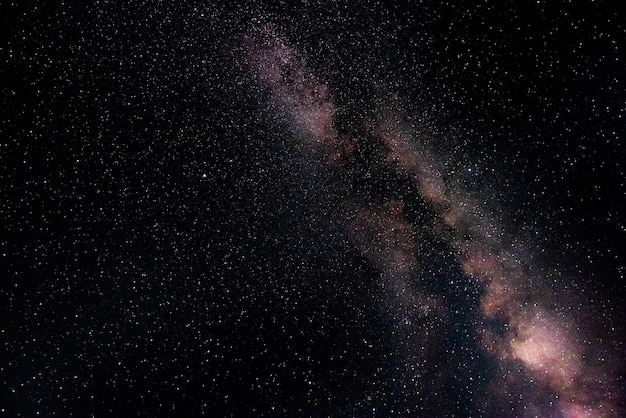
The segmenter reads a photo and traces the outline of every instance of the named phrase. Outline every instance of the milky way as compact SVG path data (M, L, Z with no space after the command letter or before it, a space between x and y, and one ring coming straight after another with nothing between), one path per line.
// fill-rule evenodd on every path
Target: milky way
M4 2L1 13L0 70L0 415L11 417L55 416L238 417L626 417L625 201L626 111L626 21L619 5L595 1L436 1L261 0L101 1L91 2Z
M513 238L490 212L475 201L441 169L440 156L404 126L402 112L393 105L377 109L377 118L367 128L383 151L382 156L395 172L414 183L415 190L439 217L437 223L449 230L445 237L456 256L468 281L477 280L483 289L480 299L480 317L476 324L485 350L499 362L499 370L491 379L488 396L503 399L519 397L522 416L552 416L559 413L566 417L618 416L619 383L611 372L611 365L593 357L602 341L585 338L575 316L562 314L542 300L542 294L551 291L542 272L531 264L532 243L512 244ZM333 126L339 105L334 103L328 87L307 68L304 58L268 24L251 30L244 38L251 70L261 84L271 91L271 111L282 115L295 134L305 142L302 146L323 154L327 164L340 171L353 157L353 151L360 138L342 134ZM415 264L420 262L418 225L408 219L402 201L392 200L382 204L356 198L348 193L341 204L346 206L334 214L348 217L341 222L346 234L359 250L381 270L381 280L390 282L395 291L388 296L414 312L429 311L429 302L443 309L444 302L425 294L417 281L410 280ZM484 408L495 415L501 405L486 397ZM500 322L501 331L494 330L493 322ZM352 179L343 178L345 189Z

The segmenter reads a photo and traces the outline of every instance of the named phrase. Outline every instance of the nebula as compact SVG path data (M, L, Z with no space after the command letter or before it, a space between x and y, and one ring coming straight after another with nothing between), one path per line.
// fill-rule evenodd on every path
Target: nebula
M468 282L477 283L481 288L479 320L474 325L481 338L482 349L499 365L486 387L482 408L496 416L512 397L518 406L515 416L552 416L577 417L620 416L619 385L609 365L603 365L595 359L601 342L585 335L577 325L577 318L565 315L546 302L543 294L553 292L543 267L534 264L532 253L533 245L507 233L507 225L489 209L488 199L478 200L474 191L464 190L453 174L444 171L443 158L404 122L401 108L387 104L380 106L368 132L383 153L385 166L413 185L419 196L436 216L435 224L429 227L434 231L445 231L438 234L454 251L458 263ZM341 106L334 102L328 86L307 67L305 58L269 25L250 30L244 37L246 60L259 85L269 92L269 111L282 117L295 135L303 139L302 148L322 156L328 166L340 170L352 157L355 147L362 139L338 129L336 119ZM355 248L380 271L392 298L406 309L431 315L445 315L444 302L437 296L415 284L416 267L420 264L420 229L400 199L389 199L384 203L369 201L349 193L351 178L343 178L342 190L348 190L335 214L346 218L340 223Z

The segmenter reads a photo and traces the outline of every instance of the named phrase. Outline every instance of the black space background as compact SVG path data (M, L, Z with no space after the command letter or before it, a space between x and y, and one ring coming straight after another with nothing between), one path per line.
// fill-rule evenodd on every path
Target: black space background
M508 1L448 4L433 1L359 5L350 2L283 5L243 2L228 6L206 2L44 2L4 2L0 9L0 406L8 416L52 415L100 416L289 415L362 415L374 406L388 416L415 399L398 395L391 378L402 374L383 300L375 298L378 274L338 232L315 194L322 193L315 172L295 149L286 128L269 117L241 59L240 38L255 18L272 22L355 116L374 99L370 84L377 79L399 94L409 119L422 120L443 155L452 156L469 189L496 188L499 206L505 207L521 234L535 234L545 262L565 272L598 310L605 312L613 323L623 322L625 220L624 215L624 140L626 117L626 18L608 3L581 1L555 7L545 2ZM446 394L428 394L421 405L424 416L477 414L471 396L448 381ZM623 336L617 331L606 340L619 345ZM490 366L477 354L476 369ZM454 263L445 253L441 263ZM426 368L436 381L439 372Z

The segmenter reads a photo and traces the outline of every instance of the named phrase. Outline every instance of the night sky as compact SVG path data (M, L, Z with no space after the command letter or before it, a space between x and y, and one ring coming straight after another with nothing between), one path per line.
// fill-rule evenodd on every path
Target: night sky
M0 8L0 416L119 416L558 417L625 417L626 327L625 288L626 206L626 15L608 1L367 2L347 1L105 1L5 1Z

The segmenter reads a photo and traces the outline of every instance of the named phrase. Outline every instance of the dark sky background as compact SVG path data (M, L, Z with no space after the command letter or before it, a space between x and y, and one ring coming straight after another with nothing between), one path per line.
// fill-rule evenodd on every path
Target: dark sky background
M624 416L624 304L626 77L626 16L607 1L372 2L328 1L277 2L41 1L2 3L0 15L0 414L8 416L327 416L600 416ZM458 243L465 230L443 232L438 210L413 182L412 174L393 165L371 126L386 106L397 110L412 140L429 150L450 190L461 190L504 228L506 239L524 248L521 267L532 280L514 283L517 308L494 318L480 311L489 282L469 278ZM259 44L279 40L298 57L295 64L325 87L337 110L332 127L358 145L355 152L335 169L323 152L308 150L280 93L299 95L298 86L265 85L256 78L246 36ZM569 340L556 331L552 337L577 355L575 383L563 386L514 347L530 306L555 317L556 329L577 334ZM387 231L389 221L403 222L419 238L410 272L399 278L383 260L388 248L369 233ZM485 326L503 338L506 354L489 352L480 339ZM400 284L416 299L423 300L421 314L388 289ZM350 216L367 211L362 226ZM390 202L401 202L401 221ZM258 35L260 28L270 28L275 35ZM493 388L506 387L506 397Z

